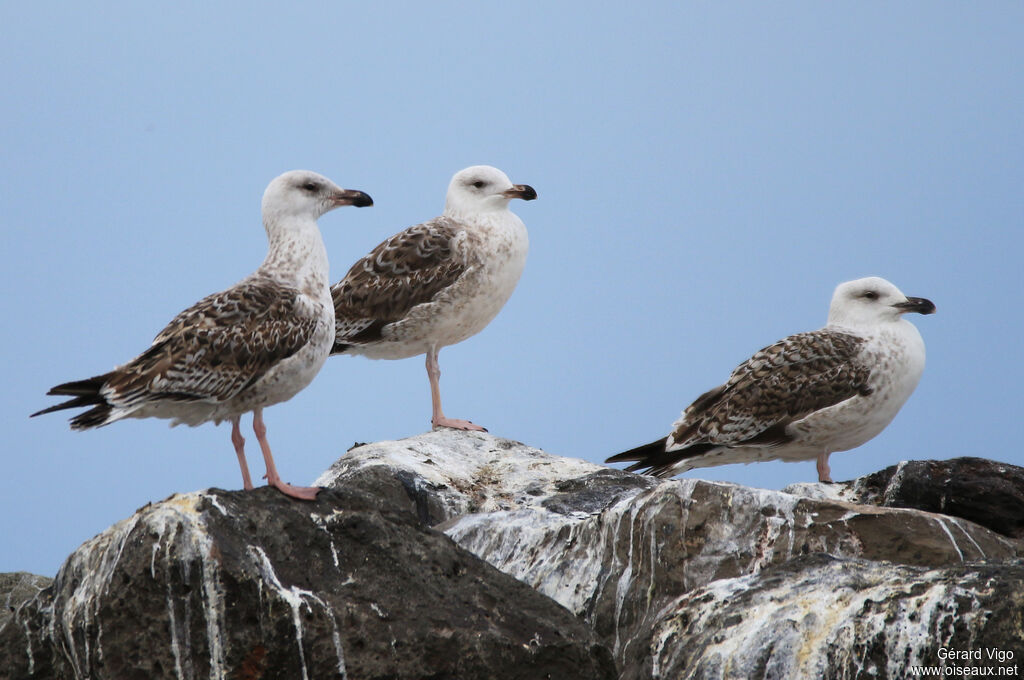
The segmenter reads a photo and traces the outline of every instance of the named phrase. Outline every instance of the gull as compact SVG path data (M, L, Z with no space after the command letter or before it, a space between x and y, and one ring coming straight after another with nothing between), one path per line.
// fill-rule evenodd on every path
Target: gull
M819 482L831 483L829 454L858 447L880 433L893 419L919 383L925 364L925 345L917 328L902 316L907 313L932 314L936 306L925 298L907 297L894 284L875 276L839 284L833 295L826 326L818 330L792 335L763 349L735 369L725 383L699 396L673 425L669 436L608 458L608 462L637 461L625 469L640 470L661 477L670 477L693 468L779 459L787 462L816 459Z
M524 268L528 247L527 231L522 221L507 208L511 199L535 200L537 193L529 185L513 184L503 172L491 166L473 166L455 173L448 187L445 209L441 216L408 228L384 241L352 266L344 278L332 287L337 337L331 354L358 354L373 359L398 359L425 354L432 401L432 426L471 430L485 430L469 421L445 417L441 404L438 355L441 348L460 342L481 331L498 313L512 293Z
M68 408L89 407L71 419L71 429L84 430L103 426L125 418L172 418L172 425L232 421L231 439L239 462L245 489L252 489L240 426L241 415L253 411L253 429L264 456L268 484L297 499L314 500L317 488L292 486L280 479L266 438L263 408L290 399L310 383L327 359L334 340L334 311L330 296L327 257L316 219L341 205L372 206L371 197L360 191L342 189L325 177L310 171L298 170L282 174L269 183L262 200L263 222L269 242L268 254L258 270L226 290L206 297L176 316L156 337L150 347L133 359L104 374L55 386L47 394L73 398L31 415L35 416Z

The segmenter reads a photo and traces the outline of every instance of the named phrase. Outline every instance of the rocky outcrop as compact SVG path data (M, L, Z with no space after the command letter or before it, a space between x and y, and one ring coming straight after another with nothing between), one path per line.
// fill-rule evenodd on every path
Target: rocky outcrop
M1020 565L977 565L927 569L854 559L842 559L820 553L790 560L745 577L715 581L668 602L642 634L649 647L634 649L624 665L634 671L629 677L760 678L910 678L910 666L940 665L940 649L1011 652L1019 662L1022 647L1021 614L1024 609L1024 568ZM990 661L984 665L1013 667L1016 661L1010 658L1004 665Z
M1021 663L1024 653L1024 549L1019 539L1024 507L1021 468L975 459L905 463L844 485L797 484L778 492L694 479L660 481L557 456L488 434L440 431L405 440L354 447L316 482L328 488L313 505L295 502L272 491L187 493L145 508L79 548L54 579L0 625L0 653L13 659L0 678L545 678L902 678L914 664L940 664L940 648L1010 652L990 665Z
M354 490L324 491L315 504L298 503L264 487L253 492L210 491L175 496L143 509L82 546L66 562L52 585L18 610L14 621L0 630L0 655L10 654L10 662L0 670L2 678L462 678L614 678L616 671L608 653L582 623L558 605L457 547L448 538L382 506L378 500Z
M53 579L24 572L15 572L13 573L0 573L0 630L4 627L10 619L18 606L31 599L51 583Z
M622 678L903 677L912 663L937 663L938 647L961 644L1024 652L1021 542L958 516L867 503L871 483L795 485L786 493L690 479L661 482L547 454L542 451L485 435L436 433L409 440L353 448L318 483L342 487L356 486L388 495L409 513L444 530L462 546L565 606L589 623L616 656ZM949 468L952 476L990 478L1006 467L992 462L987 470ZM1004 516L1024 515L1024 493L1002 498Z
M907 461L862 478L849 485L851 500L858 502L898 508L914 508L967 519L1001 534L1024 540L1024 515L1020 503L1024 496L1024 468L975 457L963 457L942 461Z

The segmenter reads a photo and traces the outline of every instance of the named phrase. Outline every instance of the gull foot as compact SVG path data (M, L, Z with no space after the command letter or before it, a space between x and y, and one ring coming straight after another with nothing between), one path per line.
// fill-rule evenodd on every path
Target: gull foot
M268 484L288 496L300 500L311 501L315 501L318 493L322 489L319 487L308 487L294 486L282 481Z
M483 427L466 420L443 417L432 419L432 428L444 427L461 430L487 432L487 429Z

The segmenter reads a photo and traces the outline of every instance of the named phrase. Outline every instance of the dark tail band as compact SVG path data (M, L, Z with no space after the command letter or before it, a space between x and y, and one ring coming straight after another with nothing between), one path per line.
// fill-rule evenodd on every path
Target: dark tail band
M647 459L656 455L665 453L666 437L662 438L615 455L608 458L605 463L614 463L632 461L641 461L641 463L628 467L627 470L631 471L647 466L642 462Z
M606 463L637 461L624 469L633 473L638 471L659 477L669 477L674 474L673 469L676 464L685 459L695 457L717 447L717 445L706 443L695 444L680 450L666 451L666 437L654 441L615 455L607 459Z
M109 377L109 373L87 379L65 383L54 387L46 393L51 396L70 396L74 398L61 403L33 413L31 417L67 409L85 407L93 407L71 419L71 428L78 430L101 426L108 422L112 406L100 392Z

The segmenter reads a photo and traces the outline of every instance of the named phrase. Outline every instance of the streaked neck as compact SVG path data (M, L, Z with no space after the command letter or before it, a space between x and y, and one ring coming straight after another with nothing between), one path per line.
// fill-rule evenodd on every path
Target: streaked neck
M328 269L328 262L325 246L315 220L291 218L287 224L266 225L269 244L267 255L259 270L281 279L291 279L295 281L307 278L310 274L323 279L326 285Z

